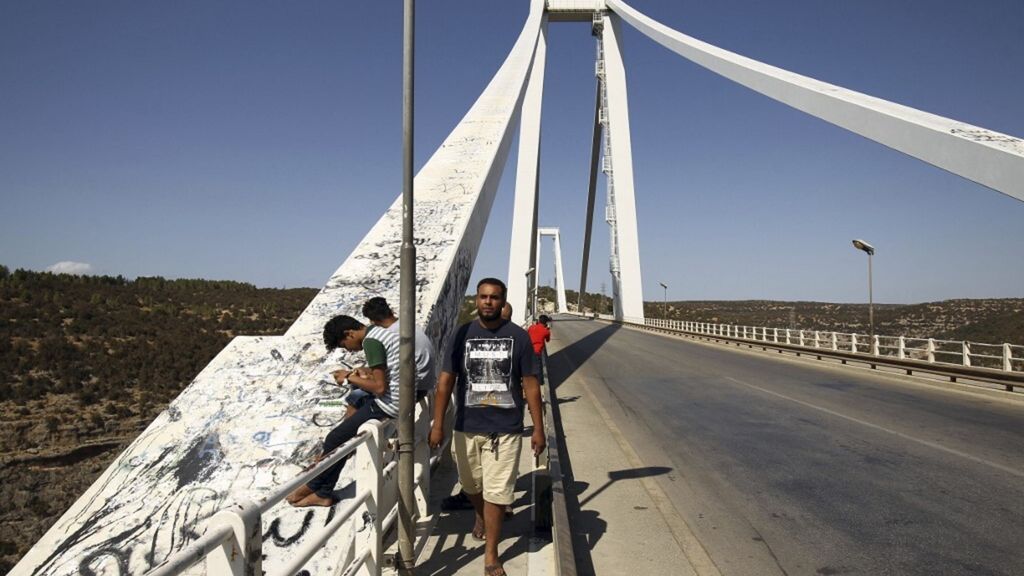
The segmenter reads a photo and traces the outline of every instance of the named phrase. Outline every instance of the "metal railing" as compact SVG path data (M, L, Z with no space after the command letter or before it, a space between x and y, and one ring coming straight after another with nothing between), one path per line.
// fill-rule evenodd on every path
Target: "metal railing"
M239 576L263 576L262 516L294 490L308 482L344 458L354 453L354 478L357 494L343 502L328 524L291 553L284 567L273 572L282 576L294 576L349 520L356 524L347 560L339 569L341 575L367 574L378 575L384 565L383 537L397 519L397 460L390 445L396 430L395 420L371 421L361 426L356 436L336 449L316 465L285 484L279 486L259 501L244 500L225 508L212 516L203 535L148 572L146 576L175 576L205 561L207 574ZM415 459L415 495L418 518L426 517L429 498L431 468L439 456L432 456L427 440L432 412L430 395L417 403Z
M909 375L917 371L949 377L953 381L962 378L1003 385L1008 392L1024 385L1024 346L1005 343L999 344L879 335L872 337L865 334L789 329L652 318L638 319L626 318L622 323L653 329L782 349L841 359L844 363L849 360L865 362L872 365L885 364L906 370ZM600 319L613 320L609 315L595 315Z

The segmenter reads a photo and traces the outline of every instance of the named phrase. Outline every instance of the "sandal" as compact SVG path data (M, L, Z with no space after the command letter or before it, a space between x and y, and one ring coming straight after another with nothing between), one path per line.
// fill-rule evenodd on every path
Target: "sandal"
M441 503L441 509L444 511L449 511L470 509L474 508L473 504L465 494L466 493L460 491L460 492L454 495L444 498Z
M485 576L508 576L501 564L494 564L492 565L485 565Z

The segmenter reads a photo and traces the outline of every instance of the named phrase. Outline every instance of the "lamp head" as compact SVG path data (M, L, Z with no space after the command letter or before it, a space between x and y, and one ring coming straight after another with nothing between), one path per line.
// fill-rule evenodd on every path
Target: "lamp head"
M868 243L860 239L854 239L852 242L854 247L865 252L869 255L873 255L875 251L874 247Z
M659 282L659 285L663 288L667 290L668 286L665 283Z

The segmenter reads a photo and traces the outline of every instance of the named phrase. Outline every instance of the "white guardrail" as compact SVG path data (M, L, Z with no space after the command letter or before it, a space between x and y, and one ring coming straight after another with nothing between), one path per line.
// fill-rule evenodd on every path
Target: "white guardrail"
M1004 385L1007 391L1013 391L1015 387L1024 387L1024 346L1005 343L999 344L879 335L871 336L864 334L749 326L651 318L625 318L624 323L662 330L764 345L828 354L899 366L910 372L914 369L958 377L979 379ZM612 315L596 314L597 319L616 321Z
M874 356L927 361L933 363L990 368L1010 372L1024 372L1024 346L1008 344L991 344L963 341L938 340L933 338L913 338L901 336L876 335L872 337L865 334L758 327L647 318L641 321L627 321L656 327L701 334L764 342L780 343L818 349L868 354Z
M292 492L346 456L354 453L356 496L341 502L331 521L318 534L293 554L275 576L294 576L350 519L353 524L353 542L338 573L342 575L379 575L383 566L383 536L393 526L397 516L397 456L394 440L397 425L393 419L383 421L372 420L360 427L358 434L312 468L274 490L258 502L248 501L237 502L212 516L203 535L150 571L145 576L176 576L204 561L207 575L262 576L262 515ZM418 508L413 512L420 518L426 517L429 498L431 468L439 456L432 456L427 442L432 412L432 401L429 395L416 405L414 493Z

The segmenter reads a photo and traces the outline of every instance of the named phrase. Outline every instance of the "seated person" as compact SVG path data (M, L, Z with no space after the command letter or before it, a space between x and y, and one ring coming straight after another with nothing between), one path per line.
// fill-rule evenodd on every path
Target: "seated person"
M325 326L323 338L329 352L340 346L351 352L364 351L367 369L334 372L335 380L341 382L347 379L349 383L369 395L355 400L357 406L351 406L351 415L346 418L326 436L319 460L355 436L360 426L370 420L397 417L399 388L398 383L399 343L397 335L379 326L366 326L351 317L342 315L331 319ZM287 501L295 507L316 506L330 506L334 504L333 491L345 463L351 454L336 463L311 481L295 490L287 497Z
M436 383L435 349L431 341L419 326L414 326L415 370L415 378L416 400L421 400L428 395ZM400 321L396 316L384 297L373 297L362 306L362 314L367 317L372 324L392 331L397 338L400 334Z

